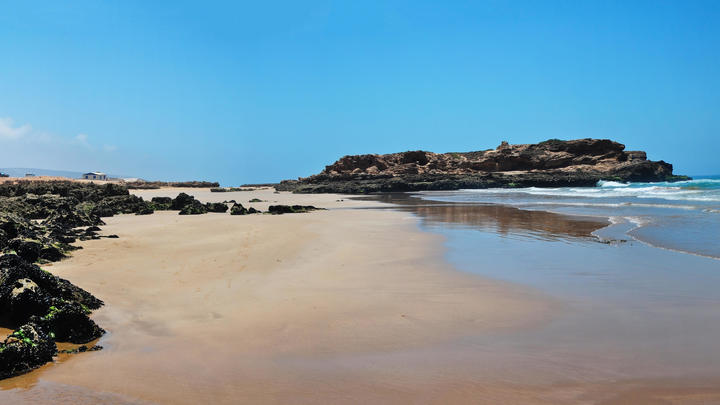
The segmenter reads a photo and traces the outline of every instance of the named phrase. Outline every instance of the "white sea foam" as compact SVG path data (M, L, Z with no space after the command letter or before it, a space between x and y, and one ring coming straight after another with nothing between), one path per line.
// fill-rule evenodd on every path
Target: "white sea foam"
M648 218L636 216L626 216L625 219L636 226L636 229L644 226L650 223L651 222Z
M628 183L623 183L612 181L606 181L600 180L597 185L601 187L628 187L631 185Z
M663 183L652 185L645 183L627 184L612 182L604 182L598 187L540 188L536 187L512 189L494 189L460 190L464 193L499 196L519 196L524 195L554 197L585 198L620 198L660 199L672 201L720 202L720 181L717 180L718 188L698 187L687 187L691 182L683 182L685 187L675 186L676 183ZM697 180L696 185L702 182Z
M576 202L557 202L535 201L533 202L512 203L513 206L559 206L582 207L616 208L628 207L645 208L661 208L674 209L695 210L701 208L696 206L690 205L664 204L655 204L633 203L629 202L613 203Z

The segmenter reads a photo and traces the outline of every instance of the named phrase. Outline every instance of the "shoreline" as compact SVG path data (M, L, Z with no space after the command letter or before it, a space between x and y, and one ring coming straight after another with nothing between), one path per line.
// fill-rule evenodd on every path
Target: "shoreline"
M174 212L106 218L102 233L117 233L121 239L89 242L72 258L52 266L51 272L67 277L105 300L106 306L95 313L94 318L110 332L101 342L106 349L98 353L76 355L59 366L51 366L10 380L17 386L67 384L88 390L116 393L132 398L161 402L232 401L207 391L177 395L178 387L157 375L168 373L178 380L247 395L259 384L273 386L280 392L302 390L305 373L325 375L322 379L335 380L337 371L319 372L338 358L344 364L361 363L353 371L374 380L373 366L362 359L382 353L416 352L417 360L438 345L479 333L525 327L546 320L558 307L553 300L522 287L484 279L455 270L443 260L444 250L440 237L420 231L417 220L397 211L333 209L315 213L290 215L233 217L220 214L181 217ZM344 196L301 196L260 191L207 195L190 190L200 200L263 196L263 204L280 203L312 204L327 208L380 206L376 203L350 201ZM209 381L188 370L178 372L179 360L189 369L202 369L210 358L218 369ZM183 190L160 189L133 192L148 199L153 195L172 195ZM131 379L140 392L120 387L111 382L127 380L130 372L144 377ZM294 376L292 385L279 382L277 377L289 372ZM209 261L218 267L193 274ZM210 340L198 345L197 329ZM256 392L256 401L265 402L267 393ZM331 391L312 398L337 398ZM175 281L197 287L161 285ZM178 235L186 235L197 240L196 244ZM171 272L172 263L183 268ZM188 314L176 309L189 307ZM271 366L279 361L287 367ZM147 267L144 271L127 269ZM112 362L112 371L104 369Z

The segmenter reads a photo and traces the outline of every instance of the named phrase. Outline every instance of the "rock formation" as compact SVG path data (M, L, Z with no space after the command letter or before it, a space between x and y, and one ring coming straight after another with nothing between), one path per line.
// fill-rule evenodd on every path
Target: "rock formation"
M285 180L275 187L279 190L305 193L320 192L361 193L389 191L448 190L465 188L593 186L600 180L607 179L619 181L663 181L677 179L672 174L672 165L662 161L648 161L644 151L625 151L625 145L605 139L580 139L570 141L550 140L536 144L511 145L504 141L495 149L482 151L458 153L435 153L423 151L413 151L381 155L357 155L345 156L326 168L319 174L296 180Z
M318 208L310 205L306 206L298 205L270 205L267 212L273 215L278 215L290 213L304 213L319 210L323 210L322 208Z
M26 372L51 360L57 351L56 342L87 343L100 337L104 332L88 315L103 304L100 300L66 280L58 278L34 264L60 260L77 248L70 244L78 240L98 239L99 225L105 225L101 218L122 213L151 213L153 209L150 203L130 194L126 188L112 184L100 185L72 182L18 182L0 184L0 325L14 329L13 333L0 343L0 379Z
M261 212L252 207L250 207L246 209L243 205L235 202L231 208L230 214L233 215L245 215L259 213Z

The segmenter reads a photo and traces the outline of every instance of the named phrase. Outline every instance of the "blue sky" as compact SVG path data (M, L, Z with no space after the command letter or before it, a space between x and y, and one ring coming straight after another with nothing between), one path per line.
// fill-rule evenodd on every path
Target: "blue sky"
M250 2L128 1L70 1L0 2L0 167L34 167L82 171L94 170L153 179L212 179L227 184L274 181L316 173L342 155L422 149L440 152L493 148L503 140L520 143L588 137L610 138L626 144L629 149L647 149L650 158L671 161L679 174L720 174L720 2L712 1L301 1Z

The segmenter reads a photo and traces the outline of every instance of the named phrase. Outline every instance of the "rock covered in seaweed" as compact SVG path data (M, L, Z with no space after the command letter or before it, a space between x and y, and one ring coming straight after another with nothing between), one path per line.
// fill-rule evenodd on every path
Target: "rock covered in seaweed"
M314 211L319 210L323 210L322 208L318 208L310 205L306 206L298 205L271 205L268 209L269 214L277 215L291 213L302 213Z
M241 204L235 202L231 208L230 213L232 215L245 215L258 213L262 212L252 207L246 208Z
M196 200L193 200L192 202L182 207L178 215L192 215L207 214L208 210L207 206Z
M182 210L186 206L192 204L195 200L194 196L189 195L181 191L171 202L170 207L171 210Z
M0 255L0 319L4 326L16 327L15 331L0 344L0 379L27 372L51 360L57 350L55 340L74 343L87 343L102 336L104 331L88 316L92 309L96 309L103 305L101 301L86 291L65 280L53 275L26 261L22 257L12 254Z
M114 185L103 186L69 182L20 182L0 184L0 325L16 329L0 345L0 379L29 371L51 360L56 351L55 340L76 343L86 343L99 337L105 332L87 315L102 305L101 301L82 289L41 269L31 262L57 261L76 248L69 244L77 240L98 239L99 226L104 224L100 217L124 213L140 212L147 209L148 204L139 197L129 195L127 189Z
M34 315L43 316L49 313L51 306L61 306L65 303L76 304L80 308L91 310L101 308L103 302L81 288L40 268L36 265L26 261L19 256L11 254L6 254L0 257L0 313L4 314L8 321L18 324L24 322ZM96 335L91 338L100 336Z
M248 211L242 204L234 203L232 207L231 206L230 214L233 215L244 215L248 214Z
M172 204L173 200L172 198L168 197L153 197L151 200L151 204L153 209L156 210L169 210Z
M52 361L54 356L57 352L57 348L49 332L41 325L34 322L29 322L16 330L0 344L0 379L11 377L20 374L25 373Z
M224 213L228 211L228 207L227 204L223 203L206 203L205 205L207 209L208 212L219 213Z

